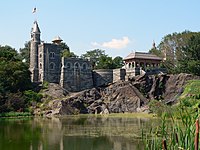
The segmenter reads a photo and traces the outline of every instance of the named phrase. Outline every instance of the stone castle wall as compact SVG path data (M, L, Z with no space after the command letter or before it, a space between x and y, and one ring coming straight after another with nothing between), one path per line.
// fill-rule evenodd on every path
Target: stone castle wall
M79 91L91 88L93 87L93 80L91 66L90 62L84 59L76 58L62 58L61 78L60 82L61 86L69 91Z
M116 82L120 80L125 80L126 72L126 70L124 69L100 69L98 70L94 70L93 72L93 76L94 86L96 87L100 86L107 85L110 83Z
M94 86L97 87L105 85L109 85L108 84L113 82L113 70L111 69L97 69L99 70L94 70L93 73L93 78Z
M43 43L39 45L38 63L39 69L39 81L43 82L44 81L50 82L53 83L59 83L60 81L61 65L60 52L61 50L59 46L55 44L47 43Z
M67 90L73 92L79 91L108 84L120 80L124 80L125 74L123 70L119 69L120 70L104 69L96 70L92 71L92 67L89 60L78 58L61 58L61 48L59 44L62 40L59 38L52 41L54 43L45 43L41 42L40 37L40 30L38 25L35 20L31 33L31 37L30 60L30 64L31 78L32 82L42 82L46 81L50 83L57 83Z
M121 69L114 69L113 72L113 82L117 82L117 81L121 80L125 81L126 71L127 70L123 69L119 68Z

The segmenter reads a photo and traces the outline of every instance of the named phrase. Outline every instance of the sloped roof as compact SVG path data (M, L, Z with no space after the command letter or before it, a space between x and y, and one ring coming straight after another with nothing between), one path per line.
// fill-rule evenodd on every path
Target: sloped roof
M41 33L38 25L37 21L35 21L33 26L32 31L34 33Z
M60 41L64 41L58 36L57 36L51 41L53 42Z
M158 60L162 60L162 58L157 56L153 54L141 52L134 52L130 53L126 58L125 56L124 60L135 59L143 59Z

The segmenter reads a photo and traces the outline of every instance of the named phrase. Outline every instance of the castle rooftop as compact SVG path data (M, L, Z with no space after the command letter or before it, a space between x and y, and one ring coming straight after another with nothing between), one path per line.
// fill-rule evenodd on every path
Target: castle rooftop
M124 60L135 59L144 59L157 60L161 60L163 59L153 54L141 52L133 52L131 53L126 57L125 56Z
M57 37L53 38L52 42L58 44L63 41L59 36L55 36Z
M34 33L41 33L38 25L37 21L35 21L33 26L32 31Z

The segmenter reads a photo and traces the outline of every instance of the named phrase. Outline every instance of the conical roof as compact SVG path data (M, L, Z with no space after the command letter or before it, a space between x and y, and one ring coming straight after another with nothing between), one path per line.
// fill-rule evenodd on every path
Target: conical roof
M64 41L58 36L57 36L51 41L54 43L61 43L59 42Z
M37 21L35 21L32 29L32 32L37 33L41 33L38 25Z

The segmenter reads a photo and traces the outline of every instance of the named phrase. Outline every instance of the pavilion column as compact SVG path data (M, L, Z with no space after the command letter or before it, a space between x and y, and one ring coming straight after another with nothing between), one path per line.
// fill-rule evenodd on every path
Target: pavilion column
M134 60L133 62L133 68L137 67L136 66L136 62Z

